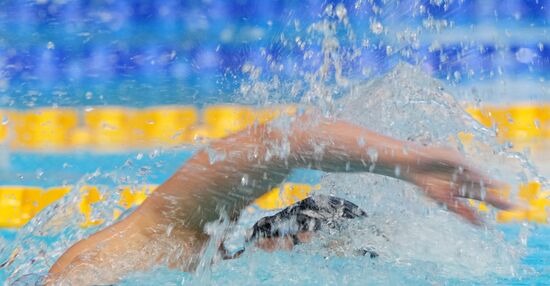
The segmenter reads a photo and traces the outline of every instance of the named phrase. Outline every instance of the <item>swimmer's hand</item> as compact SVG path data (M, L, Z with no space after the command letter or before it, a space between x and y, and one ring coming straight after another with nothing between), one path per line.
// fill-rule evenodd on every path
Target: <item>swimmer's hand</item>
M481 220L472 209L464 204L463 199L472 199L485 202L497 208L507 210L516 206L498 194L498 189L502 189L504 184L489 177L469 164L459 153L448 149L429 147L422 147L418 151L412 162L407 165L408 171L403 174L404 178L420 187L428 196L444 206L449 210L456 213L470 222L477 225L481 225Z
M299 155L311 153L315 154L315 146L323 146L321 154L305 161L305 166L316 168L329 172L369 172L389 176L410 182L420 187L427 196L474 224L479 225L481 221L473 210L464 204L463 199L472 199L485 202L497 208L507 210L516 206L497 194L497 189L503 189L503 184L489 177L475 168L458 152L448 149L436 147L427 147L390 138L344 121L326 119L320 120L314 128L299 128L294 134L300 149Z

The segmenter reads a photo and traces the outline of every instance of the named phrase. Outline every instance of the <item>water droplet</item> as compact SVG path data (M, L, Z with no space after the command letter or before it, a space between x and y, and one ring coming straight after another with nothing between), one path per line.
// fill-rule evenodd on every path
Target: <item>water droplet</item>
M382 33L384 28L382 24L380 22L374 21L370 26L371 31L375 34L377 34L377 35Z
M222 151L220 152L210 148L208 148L207 151L207 153L209 157L209 163L212 164L216 163L216 162L225 160L226 156L226 153Z
M247 186L249 181L249 176L246 174L245 173L241 179L241 185L243 186Z
M365 139L363 138L365 137L359 137L358 142L357 142L359 147L364 147L366 143Z
M159 150L157 149L156 149L152 151L148 154L148 156L151 160L152 159L156 158L159 154Z
M107 130L111 130L113 131L118 129L118 128L108 123L104 122L102 122L101 127L102 129Z
M541 123L539 119L535 119L534 122L534 124L537 129L541 129Z
M7 125L9 123L9 119L6 115L2 115L2 118L1 125Z
M141 160L143 157L143 153L138 153L136 156L136 160Z
M537 56L537 55L535 52L528 48L520 48L516 53L515 55L516 59L518 62L527 64L532 63Z
M44 174L44 171L41 169L37 169L36 172L36 179L41 179Z
M345 7L342 3L341 3L336 6L336 14L339 20L344 22L347 17L347 11Z
M455 71L453 75L455 80L458 81L462 80L461 79L461 73L459 71Z
M426 11L426 7L424 5L420 5L419 8L419 12L420 14L424 14Z
M378 152L377 150L373 148L369 148L367 152L367 156L368 155L370 159L373 163L377 161L378 157Z
M387 47L386 45L386 53L389 57L393 52L393 48L392 47L388 45Z
M133 161L130 159L128 159L124 162L123 167L128 167L133 166Z
M85 93L85 98L89 100L93 98L93 93L89 91Z
M50 40L47 44L47 49L51 50L55 48L55 44L51 41Z
M327 16L332 16L333 14L333 6L332 4L328 4L325 9L324 12Z
M146 176L150 174L152 169L152 168L148 166L144 166L139 169L138 174L140 176Z
M400 177L401 170L401 166L400 165L396 165L398 166L395 166L394 173L396 177Z

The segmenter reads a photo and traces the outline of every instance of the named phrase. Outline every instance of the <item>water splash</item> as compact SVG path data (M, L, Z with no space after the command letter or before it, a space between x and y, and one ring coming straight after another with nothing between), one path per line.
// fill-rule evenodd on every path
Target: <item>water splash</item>
M219 284L229 281L233 284L303 284L314 283L360 285L367 283L396 284L441 284L451 281L491 282L495 277L516 275L521 272L518 259L524 249L504 240L491 222L486 230L473 228L418 195L412 186L392 179L367 175L332 175L323 177L321 192L348 198L370 213L367 220L352 224L340 234L321 233L313 243L297 247L295 252L266 253L251 247L240 259L210 264L212 254L205 257L200 272L191 274L161 268L145 273L131 274L123 284L200 284L206 281ZM425 15L426 9L416 1L406 10L393 10L382 5L393 1L356 1L356 9L370 4L371 11L369 31L375 38L357 35L350 26L351 11L341 4L325 6L323 18L305 28L305 34L299 37L290 32L280 34L281 44L297 47L304 55L304 62L312 61L310 66L298 68L287 83L279 70L293 69L299 64L282 62L263 52L268 69L248 63L241 68L247 79L241 84L239 101L264 106L276 103L299 102L320 108L324 114L338 116L390 136L426 144L446 145L461 149L465 155L486 168L487 172L512 184L531 179L545 180L522 153L513 153L495 141L495 131L482 126L467 115L446 89L444 84L424 75L420 66L399 65L385 76L365 84L358 84L351 74L357 74L352 63L361 56L363 49L375 47L390 56L401 55L408 59L407 52L418 45L421 32L427 30L441 31L450 27L449 22L428 16L419 28L402 22L403 29L391 25L387 19L402 18L410 12L414 15ZM77 205L79 198L78 186L92 182L101 174L91 174L63 199L50 206L19 232L14 244L1 244L0 261L10 261L11 254L18 252L17 256L4 270L11 275L9 282L18 281L22 284L32 284L36 275L42 276L68 246L94 232L98 228L80 229ZM136 170L128 160L119 172L104 175L111 183L136 184L146 179L136 179ZM112 212L116 198L116 192L99 207L95 216L112 223ZM473 147L461 146L455 136L460 132L469 132L475 134ZM376 249L380 256L374 259L356 254L355 250L367 247ZM359 82L385 71L360 71ZM211 227L218 237L229 226L225 223ZM224 154L209 153L212 163L225 158ZM372 232L373 224L389 239L382 239ZM283 157L288 151L278 147L272 153ZM369 151L372 161L376 161L376 151ZM383 36L395 34L397 40L389 40ZM215 242L206 250L215 253ZM432 1L445 5L446 1ZM435 40L432 47L439 46ZM144 178L148 171L142 170Z
M323 177L321 193L347 198L368 212L369 218L352 222L338 232L322 230L311 243L300 245L291 252L267 253L251 246L239 259L215 263L200 275L176 272L163 268L150 273L133 274L124 283L129 285L136 282L158 281L196 285L226 281L234 283L277 285L281 283L302 284L323 282L329 284L363 285L367 283L381 284L468 283L495 284L503 277L518 277L529 272L519 263L526 247L519 242L507 241L494 222L494 214L487 214L487 226L481 229L467 224L455 215L444 210L416 192L415 187L394 179L367 174L330 174ZM519 160L504 150L491 152L500 148L494 137L494 130L485 128L468 116L441 83L423 74L417 67L402 64L385 76L369 83L352 87L349 93L335 102L338 116L386 134L405 140L456 147L456 141L450 140L459 132L472 132L478 148L463 148L463 153L471 159L477 159L489 173L503 179L510 179L510 172L524 172L527 177L536 176L536 170L523 168L522 164L530 164L528 160ZM502 169L502 160L513 163L514 167ZM374 250L379 256L363 255L365 249ZM229 225L221 223L217 229L226 229ZM242 221L256 221L245 216ZM245 227L237 225L241 232Z

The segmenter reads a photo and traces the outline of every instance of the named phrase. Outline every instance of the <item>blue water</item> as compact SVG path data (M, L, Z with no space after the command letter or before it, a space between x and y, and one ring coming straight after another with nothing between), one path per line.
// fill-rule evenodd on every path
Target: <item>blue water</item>
M144 167L157 166L150 176L139 178L140 182L144 183L159 184L174 172L193 153L190 149L171 149L159 152L144 153L144 151L106 154L97 154L92 152L76 153L69 154L65 153L43 155L31 153L14 153L9 156L10 173L15 175L11 179L3 178L4 185L17 184L42 186L40 187L57 186L63 184L75 184L87 173L93 173L100 169L102 173L119 172L118 174L129 173ZM546 281L550 281L550 248L548 242L550 238L550 227L543 225L531 225L527 228L518 224L511 224L497 227L506 235L507 240L517 243L520 238L520 232L525 232L528 228L527 242L527 252L522 259L522 264L535 272L527 275L523 274L518 278L498 278L499 283L514 285L544 285ZM318 182L321 173L298 169L288 181L308 183ZM339 266L347 269L353 265L352 259L348 261L335 258L326 262L328 267L338 271ZM2 229L0 233L0 238L8 244L14 240L17 234L16 230ZM44 239L37 237L40 241L49 244L55 243L56 236ZM266 283L271 283L270 274L263 278L257 277ZM144 282L155 277L150 275L132 281L144 280ZM44 174L39 178L35 177L36 169L42 170ZM461 284L460 281L447 281L451 284ZM8 274L0 271L0 279ZM315 279L310 277L309 283L315 283ZM110 180L100 181L96 182L106 184ZM292 264L294 259L287 262ZM110 185L115 186L111 180ZM192 280L192 275L187 278ZM267 260L261 263L269 263ZM219 274L213 273L214 277Z
M547 242L550 241L550 227L544 226L532 226L527 243L527 252L526 256L522 258L522 264L531 268L535 272L529 275L525 275L520 278L499 278L499 283L507 285L546 285L550 279L550 249ZM501 229L510 239L515 241L518 239L517 235L520 227L516 225L501 226ZM10 230L4 229L0 231L0 236L7 243L13 241L16 235L16 230ZM0 280L5 279L8 273L0 272ZM141 277L146 286L152 280L147 282L145 277ZM336 265L334 272L342 274ZM131 280L128 285L133 285L136 280ZM264 281L266 283L270 280L267 276ZM458 281L451 284L462 284ZM262 264L269 263L268 259ZM314 279L312 282L316 283ZM224 275L220 273L219 275Z
M138 107L165 104L190 104L200 107L206 104L226 102L277 103L299 102L311 86L302 82L324 63L320 35L307 32L307 26L327 19L338 22L335 15L327 16L324 8L341 4L347 9L350 28L343 28L341 22L334 33L341 46L335 58L341 57L343 77L363 82L385 73L401 61L416 64L431 76L467 90L454 96L460 100L471 103L488 102L549 101L550 41L547 31L550 15L547 1L526 1L472 0L438 1L429 0L371 1L349 0L338 1L310 0L254 1L250 0L164 1L121 0L117 1L0 1L0 108L22 108L64 106L120 105ZM120 184L160 184L191 155L190 149L168 149L157 153L147 150L108 154L85 152L47 154L18 152L0 158L0 184L48 187L84 183L114 187ZM527 242L528 252L522 261L541 275L522 279L499 280L503 284L549 284L549 227L531 226ZM276 97L262 101L250 94L243 95L236 91L259 80L270 83L276 76L282 84L270 90ZM291 181L315 183L321 174L301 170L292 175ZM241 71L244 64L251 64L263 70L259 78L251 79ZM510 241L518 241L519 225L500 227ZM1 230L0 235L8 241L14 240L15 231ZM387 31L373 31L370 24L378 20ZM349 54L354 43L361 55L351 61ZM103 174L86 182L82 181L83 175L97 173ZM336 271L342 265L332 260L327 267ZM357 37L356 43L346 37L351 29ZM334 85L334 69L326 82ZM306 41L305 48L299 46L297 38ZM270 277L270 273L261 273L260 278Z
M305 31L308 25L326 18L323 11L329 5L343 4L348 12L350 24L359 39L368 39L372 45L359 47L362 55L355 60L342 62L346 77L365 79L385 73L399 60L423 64L433 76L455 84L490 83L520 78L541 85L540 79L547 79L550 62L550 40L544 30L550 18L546 1L514 1L478 0L442 1L418 0L396 1L331 1L319 0L297 1L221 1L137 1L112 1L0 1L0 33L3 39L0 45L0 107L61 106L110 105L145 106L153 104L198 104L233 101L232 92L246 79L240 78L242 65L249 62L269 73L261 75L268 79L275 74L282 79L294 80L303 78L305 72L316 71L321 64L320 47L315 38L305 49L282 39L311 38ZM483 100L505 101L548 98L547 93L526 92L499 96L484 95ZM396 40L397 36L405 27L417 32L416 40ZM369 31L372 20L380 21L388 29L388 34ZM425 22L445 20L449 26L440 29L427 26ZM278 72L270 68L271 63L283 64ZM315 51L313 58L303 57L309 51ZM345 40L345 30L338 34L340 41ZM518 51L523 50L528 57L518 57ZM375 13L373 6L382 7L381 13ZM393 47L394 54L387 54L387 46ZM361 73L366 67L371 70L369 74ZM84 95L88 92L95 94L91 98Z
M522 260L523 264L533 268L537 274L530 277L529 276L521 279L503 279L501 280L503 284L521 285L544 285L550 283L550 247L549 243L550 239L550 227L543 225L532 225L530 228L529 235L527 241L527 255ZM506 235L508 239L518 239L519 226L515 225L506 225L501 228Z
M91 174L97 171L104 173L117 172L117 174L132 173L136 181L130 183L153 184L157 185L162 183L190 158L195 147L183 147L183 148L148 150L138 150L126 152L104 153L87 151L83 152L65 153L14 152L7 157L5 169L1 169L0 178L1 185L11 185L34 186L45 188L66 185L75 185L86 174ZM321 173L309 170L297 170L289 177L290 182L315 184ZM114 187L118 186L111 180L103 180L105 184ZM141 172L139 177L135 175L139 170L150 169L150 172Z

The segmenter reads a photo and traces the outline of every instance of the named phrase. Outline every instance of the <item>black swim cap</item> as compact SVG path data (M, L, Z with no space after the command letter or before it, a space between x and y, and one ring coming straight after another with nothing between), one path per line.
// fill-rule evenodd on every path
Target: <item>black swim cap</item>
M331 196L317 195L316 196L307 198L288 207L276 214L271 216L265 217L256 222L252 229L252 234L248 237L247 241L251 241L260 238L268 238L279 237L287 235L293 236L300 232L307 231L316 231L320 229L322 225L336 225L343 219L352 219L360 217L365 217L368 215L356 205L344 199Z

